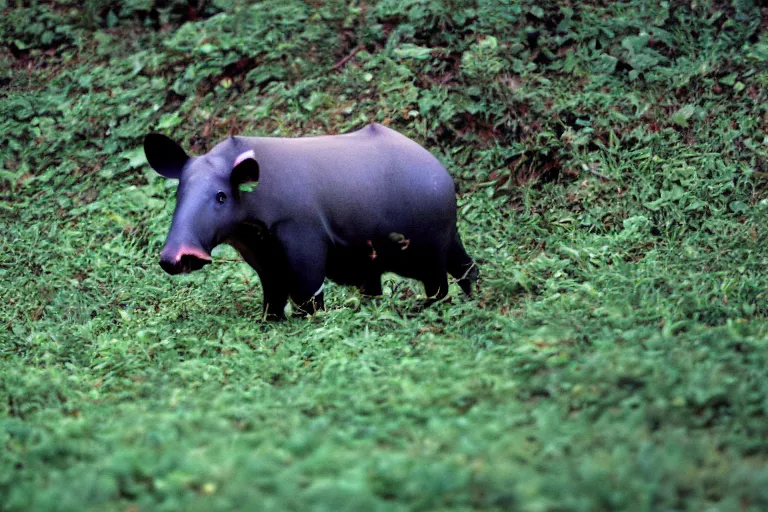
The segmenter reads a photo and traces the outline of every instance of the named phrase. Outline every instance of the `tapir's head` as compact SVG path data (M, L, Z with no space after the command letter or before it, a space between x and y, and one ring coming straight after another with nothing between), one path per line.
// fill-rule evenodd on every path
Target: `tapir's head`
M211 250L230 236L246 215L241 200L241 185L258 182L259 167L252 150L245 147L234 137L221 143L209 153L200 157L189 157L177 143L163 135L153 133L145 136L144 149L149 164L157 172L168 179L178 179L177 201L170 230L161 254L160 265L169 274L187 273L201 268L211 261Z

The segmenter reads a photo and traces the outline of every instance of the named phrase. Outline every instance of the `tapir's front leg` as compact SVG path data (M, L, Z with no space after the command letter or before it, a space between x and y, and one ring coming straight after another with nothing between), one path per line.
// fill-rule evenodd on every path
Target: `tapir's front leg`
M299 315L313 314L317 311L324 309L323 282L324 284L328 248L321 231L314 229L310 226L291 222L278 227L275 233L281 244L285 255L288 269L288 291Z
M286 274L281 275L276 272L263 271L258 273L262 284L263 296L263 311L264 319L269 320L280 320L285 319L285 308L289 294L288 289L285 282Z
M226 242L238 250L246 262L257 272L262 286L263 298L263 317L267 320L281 320L286 318L284 310L289 296L288 279L289 271L285 263L285 257L278 242L266 229L254 224L243 224L232 238Z

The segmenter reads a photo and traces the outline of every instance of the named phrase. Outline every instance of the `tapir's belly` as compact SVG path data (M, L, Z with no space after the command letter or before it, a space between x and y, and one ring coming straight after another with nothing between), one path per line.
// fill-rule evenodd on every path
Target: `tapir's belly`
M375 278L386 272L393 272L405 277L420 278L424 271L424 261L434 261L429 257L425 258L425 247L418 244L411 244L410 240L403 238L397 239L386 237L366 241L364 244L344 247L340 246L330 247L326 265L326 275L331 281L344 285L360 286L370 279Z
M330 249L326 265L326 277L332 281L342 285L353 286L359 286L363 284L366 278L374 273L378 265L372 257L372 251L366 251L364 247L339 247Z

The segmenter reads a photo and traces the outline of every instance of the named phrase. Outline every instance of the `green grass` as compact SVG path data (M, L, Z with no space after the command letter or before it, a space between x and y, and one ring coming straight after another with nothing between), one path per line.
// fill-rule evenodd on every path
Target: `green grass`
M756 511L768 509L768 251L765 244L768 207L768 39L763 12L749 1L657 2L584 2L569 8L555 2L495 1L261 2L205 2L193 13L187 3L105 0L58 2L2 2L0 69L0 258L0 510L413 510L464 509L543 511L681 510ZM214 264L186 277L170 278L156 264L174 205L174 185L153 174L143 159L140 140L148 130L162 130L199 154L228 134L305 135L352 130L372 120L386 123L423 143L443 161L458 182L461 236L482 267L481 291L468 301L453 284L451 302L418 312L419 284L390 275L382 299L364 300L352 289L328 285L327 310L312 318L262 324L258 276L228 247L214 252Z

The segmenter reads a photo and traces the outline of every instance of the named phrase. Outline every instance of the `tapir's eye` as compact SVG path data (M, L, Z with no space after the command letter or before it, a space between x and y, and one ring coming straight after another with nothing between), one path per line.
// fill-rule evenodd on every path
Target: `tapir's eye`
M216 197L216 201L221 204L223 204L226 200L227 196L226 195L223 191L218 191Z

